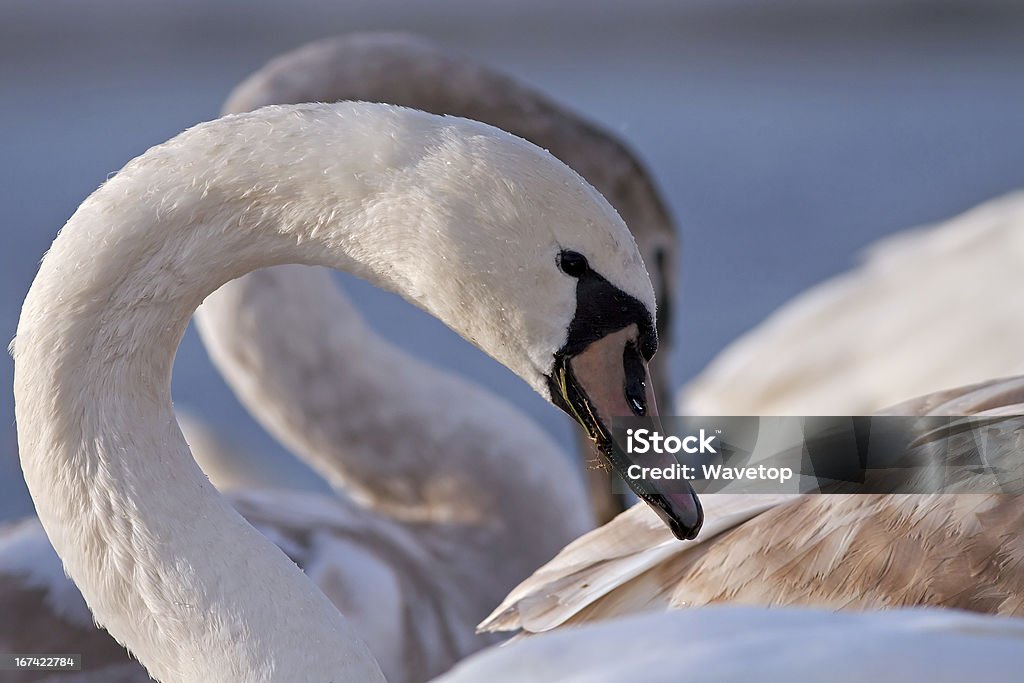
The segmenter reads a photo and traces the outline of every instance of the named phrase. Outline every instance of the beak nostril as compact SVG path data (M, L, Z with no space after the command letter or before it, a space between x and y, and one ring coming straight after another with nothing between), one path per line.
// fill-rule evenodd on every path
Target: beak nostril
M625 344L623 352L624 392L627 404L632 412L639 417L644 417L648 414L647 395L647 370L642 356L634 341L630 341Z
M627 399L629 400L632 411L638 416L644 416L646 413L646 407L639 401L635 398L627 395Z

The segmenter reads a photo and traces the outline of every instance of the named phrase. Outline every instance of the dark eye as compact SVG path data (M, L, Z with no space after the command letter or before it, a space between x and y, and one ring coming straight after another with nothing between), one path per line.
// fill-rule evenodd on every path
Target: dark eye
M563 250L558 257L558 266L564 273L572 277L578 278L585 274L589 268L587 260L583 255L577 252L569 250Z

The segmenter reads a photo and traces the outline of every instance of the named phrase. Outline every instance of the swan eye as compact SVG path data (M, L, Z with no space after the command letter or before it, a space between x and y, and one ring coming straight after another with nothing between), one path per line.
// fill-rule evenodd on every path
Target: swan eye
M577 252L569 250L562 250L558 257L558 266L564 273L574 278L578 278L584 275L590 269L586 257Z

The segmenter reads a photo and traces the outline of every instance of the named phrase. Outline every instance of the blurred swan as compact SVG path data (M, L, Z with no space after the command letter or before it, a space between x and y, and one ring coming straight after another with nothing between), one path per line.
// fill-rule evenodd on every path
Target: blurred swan
M526 520L531 512L516 509L521 490L508 500L476 486L475 472L452 473L451 487L466 499L446 526L388 517L354 502L278 491L236 495L230 506L197 468L173 416L168 386L174 353L189 318L202 299L227 281L259 268L291 262L345 269L414 301L510 368L544 396L580 418L597 437L610 442L609 416L625 408L624 387L637 411L653 410L653 393L632 390L650 384L645 360L654 349L654 291L632 238L613 208L576 174L539 148L485 124L377 104L275 106L202 124L136 158L83 202L54 241L26 298L14 345L16 411L22 467L43 528L97 620L133 653L156 679L184 681L277 679L355 681L382 680L378 664L349 621L267 536L305 561L305 569L326 590L340 589L343 612L374 616L361 633L372 641L376 624L388 639L379 652L402 674L424 679L482 644L458 628L480 607L474 602L492 588L491 567L461 565L455 546L469 542L463 525L477 524L480 537ZM501 463L503 476L546 491L557 506L572 496L566 482L575 481L564 460L554 459L542 472L525 464L520 460ZM681 533L694 534L701 523L696 499L654 489L643 493ZM535 518L531 535L569 533L578 520L567 507L564 514ZM366 369L387 374L395 361L382 346ZM480 430L478 457L487 461L489 430ZM461 382L461 400L476 404L478 395ZM408 501L396 490L393 509L406 510ZM270 531L257 532L238 512ZM440 398L450 389L432 384Z
M955 464L964 453L980 453L991 470L1005 474L998 483L984 471L974 471L938 493L898 495L703 494L707 524L698 540L680 544L655 517L639 506L631 509L608 524L578 539L514 590L482 625L488 631L515 630L536 633L573 623L593 621L649 610L686 609L714 603L823 606L838 609L871 609L904 606L942 606L1002 615L1024 615L1024 545L1017 541L1024 522L1024 500L1017 493L1024 489L1024 377L993 381L922 397L891 408L883 414L932 416L967 415L987 419L971 432L951 428L915 446L908 455L932 463ZM896 468L882 476L913 476L913 471Z
M922 609L856 614L808 610L741 607L714 607L667 613L642 615L574 628L485 650L458 665L452 672L438 679L438 683L476 683L480 681L571 681L575 683L675 683L689 681L728 683L752 679L762 683L840 683L928 681L932 683L1012 683L1020 679L1020 653L1024 643L1024 620L966 614L950 610Z
M989 201L940 225L902 232L871 246L864 264L801 294L725 349L679 395L676 407L680 414L725 415L867 415L915 396L1024 372L1024 357L1018 349L1024 336L1024 317L1012 313L1024 298L1024 278L1020 276L1024 253L1024 191Z
M275 58L236 87L224 107L225 113L245 112L269 104L354 100L397 104L433 113L459 116L494 125L544 148L583 176L616 208L631 231L657 290L657 324L660 350L651 363L652 376L659 405L668 405L668 360L671 355L671 313L676 297L677 233L671 216L653 181L634 154L614 136L519 81L415 36L392 33L361 33L319 40ZM330 390L318 396L327 404L320 408L304 402L305 417L297 415L272 394L265 396L259 381L245 377L249 370L241 359L249 342L245 334L233 334L231 325L220 326L216 335L208 333L212 306L206 305L197 317L206 344L219 368L252 414L281 440L294 447L296 438L289 429L324 432L318 447L324 449L323 456L295 450L336 486L340 478L332 471L347 441L335 439L329 432L344 431L343 412L330 408L337 399ZM580 445L590 498L598 521L603 523L623 510L623 496L614 495L604 460L581 429ZM420 440L415 430L389 435L390 439ZM289 287L286 277L280 276L278 286ZM290 417L273 414L280 409L288 410ZM249 287L244 277L238 287ZM249 298L240 293L236 300Z

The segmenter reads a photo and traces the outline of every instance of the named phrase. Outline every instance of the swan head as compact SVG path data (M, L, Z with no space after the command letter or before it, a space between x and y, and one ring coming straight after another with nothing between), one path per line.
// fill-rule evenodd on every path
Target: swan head
M624 476L631 463L616 455L611 424L613 417L658 415L648 365L658 346L655 293L633 237L614 208L582 178L543 149L484 124L448 117L442 120L459 128L459 135L441 134L427 158L416 164L417 178L407 179L420 188L415 216L418 233L430 245L422 251L402 257L409 259L403 287L405 294L527 381L537 391L580 423L641 499L653 507L679 538L694 538L702 523L702 511L693 491L678 493Z
M657 419L658 411L649 365L658 345L653 312L636 298L626 293L590 267L588 259L576 250L563 250L558 257L559 269L576 280L576 309L569 325L565 342L555 353L551 371L546 375L550 400L577 421L636 494L652 508L680 540L694 539L702 526L703 514L699 499L689 486L683 492L674 487L662 489L645 480L628 477L627 471L631 463L623 444L616 444L610 421L615 417L643 417Z

